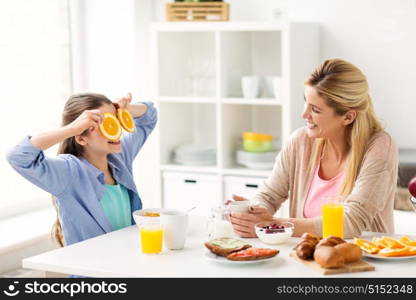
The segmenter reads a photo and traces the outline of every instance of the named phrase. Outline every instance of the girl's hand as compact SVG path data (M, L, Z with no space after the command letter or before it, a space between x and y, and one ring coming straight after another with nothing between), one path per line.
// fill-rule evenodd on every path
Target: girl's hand
M131 93L128 93L126 96L119 99L114 102L114 107L115 105L116 109L120 108L121 109L127 109L130 113L129 106L132 100L132 96Z
M101 112L98 108L93 110L87 110L83 111L81 115L71 123L67 125L71 130L73 136L80 135L85 131L89 129L91 131L97 130L102 121L102 117Z
M231 212L230 219L234 230L237 235L244 238L252 238L257 237L254 226L256 224L263 221L269 221L274 220L272 216L265 208L258 206L251 206L248 213L243 213Z

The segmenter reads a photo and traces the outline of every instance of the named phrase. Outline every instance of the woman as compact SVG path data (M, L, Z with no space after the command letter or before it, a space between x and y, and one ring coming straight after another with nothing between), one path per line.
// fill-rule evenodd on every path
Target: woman
M273 215L281 206L284 201L289 200L290 219L277 219L277 221L288 221L295 224L294 236L299 236L305 232L321 235L322 231L321 207L327 197L341 196L344 204L344 236L347 238L360 235L362 231L394 232L393 209L398 170L398 150L393 140L382 128L374 112L366 78L360 70L349 62L339 59L331 59L324 62L305 80L305 104L302 116L306 121L306 126L295 131L276 159L272 173L254 199L250 213L232 213L231 219L235 232L242 237L255 237L254 224L258 222L273 219ZM242 197L235 196L233 200L242 200Z

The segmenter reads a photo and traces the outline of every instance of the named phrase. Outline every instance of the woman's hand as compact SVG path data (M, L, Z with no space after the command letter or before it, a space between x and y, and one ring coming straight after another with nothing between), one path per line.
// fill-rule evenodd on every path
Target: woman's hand
M269 221L273 220L272 215L265 208L258 206L251 206L248 213L243 213L231 212L230 219L234 230L237 235L244 238L250 238L257 237L254 226L257 223L264 221Z
M88 129L92 131L98 128L102 121L102 117L101 112L98 108L93 110L86 110L82 112L82 114L71 123L67 125L68 129L69 127L73 136L80 135L86 130Z

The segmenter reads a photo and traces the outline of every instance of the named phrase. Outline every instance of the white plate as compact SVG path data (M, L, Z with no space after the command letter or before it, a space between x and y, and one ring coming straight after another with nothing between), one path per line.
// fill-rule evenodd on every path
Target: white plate
M392 234L380 233L376 233L372 232L374 233L367 233L360 237L366 240L371 241L373 237L377 237L388 236L396 239L400 239L402 236L406 236L415 241L416 237L416 236L404 234ZM363 256L366 257L374 259L385 260L389 261L400 260L407 260L416 259L416 255L411 256L391 257L385 257L373 254L370 254L364 251L363 252Z
M239 265L242 264L246 264L261 263L276 259L278 257L278 253L276 256L270 258L264 259L255 260L241 261L236 261L230 260L222 256L218 256L214 254L211 252L207 251L204 255L206 259L207 259L214 262L228 264L235 264Z
M416 259L416 255L410 256L391 257L386 257L378 255L372 254L367 253L363 251L363 256L366 257L374 259L385 260L403 260Z

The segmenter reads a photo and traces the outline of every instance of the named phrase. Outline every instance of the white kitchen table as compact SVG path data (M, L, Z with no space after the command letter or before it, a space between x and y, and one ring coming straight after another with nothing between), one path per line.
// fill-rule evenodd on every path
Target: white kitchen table
M94 277L186 277L190 278L199 277L335 277L416 277L416 259L410 259L397 261L387 261L364 258L375 266L375 271L339 274L335 275L323 275L294 260L289 254L299 240L298 238L292 238L285 244L274 246L267 246L257 239L247 239L247 242L257 247L272 247L280 250L279 255L272 260L250 264L227 264L210 261L205 257L206 249L204 245L206 238L205 227L206 229L205 218L195 216L191 216L189 232L184 250L168 251L164 250L161 254L146 255L141 253L140 246L139 232L137 226L132 226L72 245L27 258L23 260L23 267L43 271ZM363 236L372 235L367 233Z

